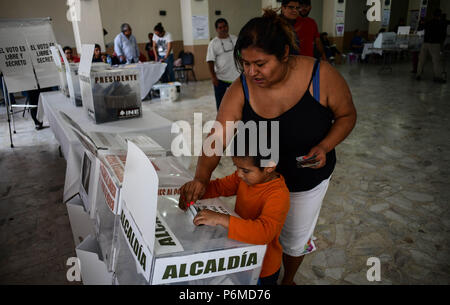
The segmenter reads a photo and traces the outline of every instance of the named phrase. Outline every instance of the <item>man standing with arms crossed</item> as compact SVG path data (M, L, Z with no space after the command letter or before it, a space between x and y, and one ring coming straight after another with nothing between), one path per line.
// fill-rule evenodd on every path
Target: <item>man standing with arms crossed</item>
M317 24L314 19L308 17L311 10L311 0L299 0L300 7L299 12L300 15L297 19L297 21L294 27L300 42L300 55L314 57L314 44L315 44L322 60L326 60L326 56L320 39L320 35Z
M239 77L239 74L235 66L233 54L236 43L237 37L229 34L229 28L228 23L224 18L219 18L215 23L217 35L210 43L209 42L206 60L208 64L214 87L217 111L219 108L223 97L226 91L235 79Z

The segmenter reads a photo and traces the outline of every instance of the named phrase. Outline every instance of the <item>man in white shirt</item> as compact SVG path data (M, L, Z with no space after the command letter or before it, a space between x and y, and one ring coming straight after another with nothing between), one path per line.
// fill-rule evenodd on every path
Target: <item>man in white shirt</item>
M138 63L140 54L136 39L132 34L132 30L129 24L125 23L121 25L121 32L115 37L114 42L114 50L117 56L122 64Z
M215 25L217 36L209 43L206 60L208 64L214 87L217 109L219 109L221 101L227 89L235 79L239 77L239 73L236 68L233 55L234 51L234 46L236 45L237 37L233 35L229 35L229 28L228 23L224 18L219 18L215 23Z

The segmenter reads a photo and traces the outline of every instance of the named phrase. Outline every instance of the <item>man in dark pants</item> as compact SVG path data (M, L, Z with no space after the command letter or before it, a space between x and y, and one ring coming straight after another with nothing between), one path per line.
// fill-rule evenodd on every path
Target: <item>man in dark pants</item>
M229 31L228 23L224 18L219 18L215 23L217 35L209 44L206 60L208 64L214 87L217 111L219 109L221 101L226 91L235 79L239 77L239 74L234 63L233 53L234 51L234 46L236 45L237 37L228 33Z
M29 103L31 105L38 105L40 93L45 92L53 91L55 89L52 87L48 88L34 90L26 91L26 95L28 95ZM45 128L47 128L43 126L43 122L40 122L37 118L37 107L32 107L34 108L30 108L30 113L33 120L34 121L36 130L40 130Z
M424 43L421 50L419 57L419 62L418 69L416 77L417 80L420 80L423 72L424 66L425 65L428 53L431 55L434 69L434 81L438 83L444 83L447 81L442 77L443 73L443 69L441 59L441 46L445 39L446 35L446 27L444 27L441 21L441 16L442 12L440 9L436 9L433 14L433 19L425 24L425 30Z

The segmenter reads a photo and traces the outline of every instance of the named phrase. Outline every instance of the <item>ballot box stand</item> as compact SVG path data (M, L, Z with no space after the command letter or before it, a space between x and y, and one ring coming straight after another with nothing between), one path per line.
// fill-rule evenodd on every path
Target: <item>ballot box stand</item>
M116 246L117 256L116 264L114 268L113 283L118 284L134 285L138 284L155 285L163 284L172 285L256 285L258 280L266 247L265 245L251 245L239 242L228 238L227 229L220 226L213 227L207 226L194 226L193 221L193 216L189 211L185 212L178 208L178 196L159 196L157 207L158 211L155 234L155 252L152 259L150 280L146 280L144 275L139 271L138 264L129 245L130 237L124 230L120 230L117 239L118 245ZM222 208L226 205L219 199L209 199L198 202L210 207L218 206ZM126 219L122 216L119 224L123 226ZM226 207L226 211L230 211L230 207Z

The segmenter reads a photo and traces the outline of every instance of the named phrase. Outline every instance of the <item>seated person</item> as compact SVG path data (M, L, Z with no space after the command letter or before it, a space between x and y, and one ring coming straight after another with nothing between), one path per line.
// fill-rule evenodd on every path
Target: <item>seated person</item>
M355 30L355 35L352 40L350 45L352 52L358 54L362 54L364 46L364 41L359 30Z
M102 54L101 52L101 48L99 44L95 44L94 53L93 57L92 62L101 62L106 63L106 55Z
M153 33L149 33L148 36L149 42L146 44L145 49L147 52L148 56L148 60L151 61L156 61L156 57L153 48Z
M64 52L67 59L69 63L78 63L80 62L80 58L77 56L75 56L74 57L72 48L68 46L66 46L63 48L63 52Z
M214 212L210 210L201 210L194 219L194 225L206 225L213 226L220 225L228 229L228 237L245 243L262 245L267 244L267 248L258 283L260 285L276 285L282 263L282 249L279 239L290 205L290 195L283 177L275 171L276 166L262 168L260 156L252 157L247 153L245 157L232 157L234 164L238 169L235 173L227 177L210 182L202 199L236 195L235 211L241 218ZM180 206L184 210L188 208Z
M328 38L328 33L326 32L322 32L324 33L321 33L320 37L327 59L332 60L335 58L336 54L341 54L341 52L337 49L335 44L332 45Z

